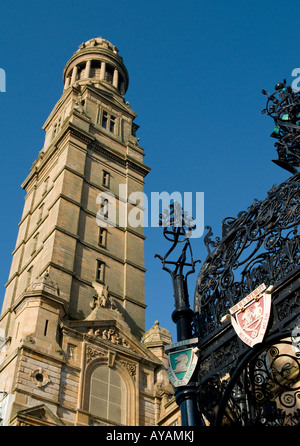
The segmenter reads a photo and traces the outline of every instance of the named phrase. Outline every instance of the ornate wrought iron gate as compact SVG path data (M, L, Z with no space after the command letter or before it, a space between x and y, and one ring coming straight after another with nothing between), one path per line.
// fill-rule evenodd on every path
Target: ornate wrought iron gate
M300 329L300 272L300 174L296 169L300 164L300 96L285 85L285 81L277 86L274 94L268 95L267 108L262 112L270 114L277 125L272 135L277 139L276 145L279 158L275 162L295 175L278 186L273 186L263 201L255 200L247 210L239 213L236 218L227 218L222 222L222 238L213 238L212 228L207 227L204 241L207 251L207 256L201 267L196 284L193 313L189 308L186 278L195 269L190 244L184 225L191 229L185 220L179 229L175 224L175 218L170 218L171 228L163 228L166 238L173 234L173 246L162 260L164 269L171 273L176 297L173 319L176 323L185 317L187 326L191 325L190 337L198 338L198 366L193 376L190 394L184 398L196 401L197 411L203 425L300 425ZM232 308L261 285L272 286L271 311L263 341L250 348L237 334L227 316ZM175 263L167 259L179 241L186 243L181 255ZM183 399L185 389L176 392L180 404ZM183 267L191 268L187 274L183 274ZM186 255L190 251L191 259L188 263ZM174 212L174 205L169 213L169 218ZM180 328L179 335L184 332Z

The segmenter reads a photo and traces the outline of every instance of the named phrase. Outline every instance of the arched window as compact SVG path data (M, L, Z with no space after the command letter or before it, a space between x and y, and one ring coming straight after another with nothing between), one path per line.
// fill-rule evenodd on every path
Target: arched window
M112 368L105 366L98 366L93 372L91 376L90 389L90 407L89 409L92 415L111 421L117 424L122 424L126 425L127 407L127 398L125 384L121 376Z

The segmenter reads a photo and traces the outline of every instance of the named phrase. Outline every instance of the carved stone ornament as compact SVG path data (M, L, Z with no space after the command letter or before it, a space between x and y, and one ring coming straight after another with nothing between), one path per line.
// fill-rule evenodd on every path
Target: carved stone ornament
M41 368L39 368L34 371L30 374L32 380L38 388L40 388L44 386L50 382L49 376L48 375L46 371Z
M94 359L100 357L105 358L103 357L107 357L107 356L106 352L103 351L90 346L87 346L86 349L86 358L87 364L93 360Z
M52 279L49 275L49 271L47 269L46 271L36 278L33 282L28 288L27 291L45 291L52 294L59 297L60 293L59 288L57 282Z
M121 335L117 329L113 328L98 329L94 330L93 328L90 328L89 332L88 330L88 335L92 335L102 339L107 340L111 342L116 345L120 345L126 348L131 349L131 345L128 343L126 338Z
M90 304L90 306L93 310L98 307L101 307L109 309L118 312L117 306L116 305L113 299L109 294L107 285L101 284L97 282L93 282L92 284L96 292L96 293L93 297L93 299Z
M135 380L136 374L136 364L129 362L122 360L124 361L120 361L120 363L129 373L132 379Z

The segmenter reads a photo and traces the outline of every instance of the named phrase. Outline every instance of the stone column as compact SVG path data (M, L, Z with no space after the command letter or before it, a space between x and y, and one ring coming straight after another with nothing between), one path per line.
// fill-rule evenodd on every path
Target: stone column
M64 89L67 89L70 84L70 77L67 77L65 81Z
M73 69L72 74L71 80L71 84L72 84L76 81L78 69L76 65Z
M106 66L106 62L103 62L102 60L101 64L100 75L100 80L104 80L105 78Z
M85 79L89 78L90 76L91 60L88 60L86 64L85 71L85 76L84 74Z
M116 88L118 88L118 70L116 69L114 70L113 79L113 86Z

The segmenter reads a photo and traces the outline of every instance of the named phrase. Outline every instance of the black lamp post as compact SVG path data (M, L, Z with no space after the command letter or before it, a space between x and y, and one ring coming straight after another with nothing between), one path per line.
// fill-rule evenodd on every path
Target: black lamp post
M180 204L176 202L170 205L170 211L164 211L164 215L160 216L160 223L164 228L164 237L173 244L164 257L156 254L155 257L157 257L162 261L163 269L171 275L173 285L175 302L175 309L172 314L172 319L176 325L177 331L177 343L184 341L188 342L192 337L192 326L194 313L190 307L188 294L187 279L188 275L195 272L195 264L198 262L193 260L192 250L189 239L191 232L196 227L193 223L193 219L187 217L186 213L182 213L182 209ZM176 387L175 392L176 402L181 408L182 426L195 426L202 424L198 412L196 398L196 384L192 377L187 385ZM179 243L183 243L183 247L177 260L169 260L170 256L177 247ZM190 261L186 261L189 254ZM184 273L184 269L188 268L188 271Z

